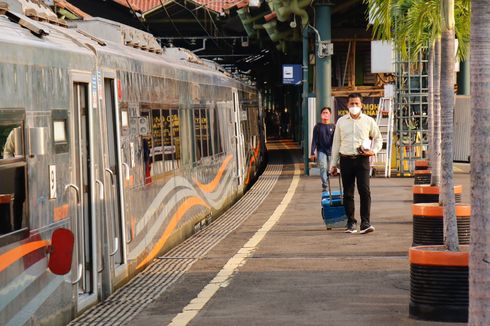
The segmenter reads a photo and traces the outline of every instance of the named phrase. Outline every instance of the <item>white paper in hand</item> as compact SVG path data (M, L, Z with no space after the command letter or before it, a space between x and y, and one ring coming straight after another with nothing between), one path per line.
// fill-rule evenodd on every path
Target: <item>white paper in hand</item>
M365 150L370 150L371 148L371 140L369 139L365 139L362 143L362 148Z

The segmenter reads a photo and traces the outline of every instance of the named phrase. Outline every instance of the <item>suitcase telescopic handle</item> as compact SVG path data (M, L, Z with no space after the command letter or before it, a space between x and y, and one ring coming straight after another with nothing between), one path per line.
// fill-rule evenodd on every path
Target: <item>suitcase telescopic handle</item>
M332 190L330 181L330 177L332 176L329 172L328 175L327 181L328 187L328 189L330 201L330 206L332 206L333 202ZM341 201L341 205L343 205L343 192L341 180L341 173L339 172L336 174L338 175L339 185L340 197Z

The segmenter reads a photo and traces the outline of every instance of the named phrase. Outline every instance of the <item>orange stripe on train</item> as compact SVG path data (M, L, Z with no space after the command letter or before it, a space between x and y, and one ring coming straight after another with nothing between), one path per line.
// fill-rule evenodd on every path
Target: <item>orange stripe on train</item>
M232 155L228 155L225 159L218 172L214 179L209 183L207 184L203 184L198 180L194 178L194 181L199 188L204 192L209 193L213 192L216 188L221 180L223 174L225 170L232 158Z
M49 246L49 240L42 240L40 241L35 241L19 246L4 253L0 257L0 272L7 268L15 262L21 258L32 252L41 248Z
M178 223L189 209L197 205L205 207L209 209L211 207L199 197L190 197L185 200L172 217L167 227L162 235L150 252L138 265L137 268L138 269L142 267L152 260L159 252L161 250L173 231L176 227Z

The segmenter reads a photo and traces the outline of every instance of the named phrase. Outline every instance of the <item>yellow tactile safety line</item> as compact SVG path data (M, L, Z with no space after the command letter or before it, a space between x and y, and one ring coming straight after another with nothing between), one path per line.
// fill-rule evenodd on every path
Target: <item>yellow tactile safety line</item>
M203 288L196 298L192 299L188 305L171 321L170 326L183 326L188 324L201 310L205 305L216 293L220 287L226 287L239 267L245 264L246 259L250 257L258 245L277 222L280 218L286 209L294 195L299 181L300 170L296 167L294 171L293 179L287 192L283 199L269 218L263 225L248 241L224 266L213 279L210 283Z

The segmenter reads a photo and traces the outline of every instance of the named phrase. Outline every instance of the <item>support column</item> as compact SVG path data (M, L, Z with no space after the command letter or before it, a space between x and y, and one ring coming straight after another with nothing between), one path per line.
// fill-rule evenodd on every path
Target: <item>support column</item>
M315 90L317 101L317 117L320 122L320 111L323 106L331 106L331 92L332 88L331 83L331 56L329 55L321 58L316 55L316 90ZM319 0L315 2L315 9L316 15L315 19L316 23L316 27L320 35L321 41L326 41L331 42L331 6L329 0Z
M298 88L296 88L295 97L295 108L298 108L298 109L295 110L295 121L294 125L295 131L295 136L294 140L299 143L301 143L302 139L302 133L301 135L302 126L301 121L302 114L302 110L300 109L299 108L302 108L301 95L302 97L302 90Z
M460 62L460 70L457 76L458 90L458 95L470 95L470 67L469 58L465 61Z
M309 91L308 74L309 56L308 49L308 27L303 28L303 59L302 63L303 75L302 110L302 131L303 141L304 171L305 175L309 176L309 142L310 136L308 132L308 95Z

